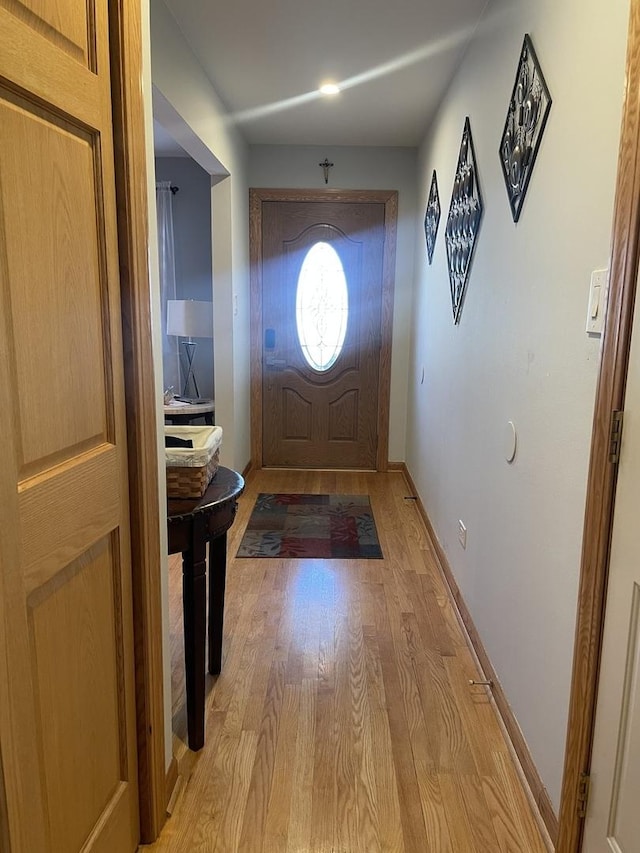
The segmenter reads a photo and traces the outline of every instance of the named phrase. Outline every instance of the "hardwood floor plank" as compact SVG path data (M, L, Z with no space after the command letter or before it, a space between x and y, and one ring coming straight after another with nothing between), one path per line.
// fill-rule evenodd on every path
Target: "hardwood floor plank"
M337 734L333 717L334 691L326 687L319 687L317 692L315 726L314 761L312 786L313 790L311 824L311 841L309 850L315 853L324 853L333 849L335 839L337 815L336 790L336 744Z
M471 828L459 785L455 774L449 773L440 773L437 778L443 800L446 804L446 818L453 849L457 853L461 851L468 853L488 853L488 851L478 851L475 845Z
M349 683L351 707L351 721L354 737L354 752L356 772L355 782L356 796L356 829L357 849L365 853L379 851L377 803L377 788L373 762L373 747L371 710L367 689L367 670L361 600L356 588L353 597L353 606L349 614Z
M352 680L351 657L351 636L349 615L345 614L335 622L335 687L332 710L336 734L335 777L336 815L334 847L340 850L352 850L356 853L361 849L357 832L357 778L358 772L356 750L358 739L362 742L362 679ZM357 606L356 600L353 604L354 611ZM359 728L356 721L357 716L360 721Z
M207 678L206 746L183 765L192 769L158 842L143 849L160 853L460 853L543 853L547 849L486 690L469 687L468 680L479 673L433 555L433 548L401 472L256 471L248 478L235 523L229 532L222 674ZM235 557L258 492L369 494L384 556L377 560L253 559ZM180 556L170 559L170 629L175 734L185 736Z
M480 723L483 719L482 711L486 710L490 714L494 714L484 687L473 687L469 685L469 677L479 678L478 673L474 671L465 671L459 657L453 658L449 657L442 659L450 687L458 709L465 736L469 746L476 772L480 775L490 775L495 769L493 758L495 751L506 751L502 737L491 726L487 728Z
M383 679L380 652L376 629L372 627L363 631L368 702L370 711L370 718L372 749L371 761L376 785L376 796L379 845L382 851L405 851L404 845L399 796L392 746L392 738L387 709L387 699Z
M521 834L519 828L512 815L508 814L503 791L498 780L492 776L484 776L481 781L485 800L489 809L489 813L498 842L500 853L521 853Z
M241 849L241 832L243 825L243 819L249 803L247 793L253 778L252 769L255 765L259 739L257 732L243 731L238 739L234 749L228 750L224 764L224 776L227 782L225 803L220 822L220 830L217 836L215 848L207 847L214 853L227 853ZM230 746L233 741L227 741ZM261 848L252 847L256 850Z
M383 603L378 609L377 629L382 675L386 694L391 698L387 703L387 711L398 792L405 850L421 850L426 848L426 838L413 757L409 722L406 715L406 707L413 705L404 701L401 678L398 671L405 668L397 660L392 634L385 594Z
M447 805L444 801L437 774L433 773L431 767L417 761L417 775L428 845L427 850L440 853L456 853L451 840L447 822Z
M293 790L293 775L291 771L296 758L296 740L300 707L301 686L297 684L285 684L282 711L278 734L270 796L267 810L263 849L272 853L283 853L287 851L291 805ZM256 850L255 845L252 840L247 849Z
M508 824L514 823L521 839L527 839L531 853L543 853L547 850L550 843L546 833L544 839L541 834L539 825L532 811L525 791L520 783L517 771L509 755L504 753L494 755L494 762L497 769L497 779L501 793L497 804L503 809L503 823Z
M258 731L254 732L257 743L257 750L248 788L244 812L244 819L239 844L230 849L237 850L241 853L260 853L264 839L268 810L268 805L271 793L279 726L282 718L285 666L283 662L277 661L272 664L267 689L264 698L256 697L256 704L261 705L261 720Z
M500 850L487 804L483 792L481 781L478 775L457 774L454 781L460 792L460 799L467 816L473 842L473 849L481 853Z
M294 762L292 766L292 794L290 806L287 853L295 853L311 849L312 805L313 807L313 776L314 764L317 681L313 679L304 679L301 686Z

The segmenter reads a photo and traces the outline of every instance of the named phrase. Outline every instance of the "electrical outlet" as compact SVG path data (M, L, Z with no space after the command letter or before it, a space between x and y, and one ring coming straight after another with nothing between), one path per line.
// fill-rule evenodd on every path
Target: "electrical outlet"
M458 520L458 537L461 547L466 550L467 533L467 529L462 520Z

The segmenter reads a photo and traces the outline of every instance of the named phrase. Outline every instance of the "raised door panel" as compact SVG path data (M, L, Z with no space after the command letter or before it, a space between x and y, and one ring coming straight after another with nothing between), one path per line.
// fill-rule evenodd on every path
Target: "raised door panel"
M80 850L105 811L109 809L127 774L127 744L120 734L126 730L126 720L118 698L124 695L123 653L117 540L107 536L28 597L30 636L36 687L38 730L44 775L44 793L52 850Z
M119 526L121 509L120 489L118 484L119 462L116 447L106 444L94 451L81 454L62 470L47 474L21 482L19 492L21 562L26 595L50 580L53 575L78 557L89 547ZM43 512L43 507L51 507L51 511Z
M108 430L107 411L113 423L113 399L103 350L107 333L103 325L108 315L105 258L100 256L104 237L98 233L100 196L95 183L98 172L97 145L94 137L27 103L6 94L0 105L0 122L7 145L2 147L4 227L13 336L12 359L15 366L13 387L9 390L19 404L20 469L22 477L32 475L112 437L113 429ZM46 412L46 431L43 427L43 416Z
M329 441L357 441L358 414L359 408L359 391L354 389L346 392L337 399L329 403Z
M309 401L304 399L296 390L284 387L282 391L283 433L287 440L304 441L310 441L312 437L311 426L311 405Z
M24 23L52 42L59 49L86 65L93 64L95 53L95 40L93 28L94 12L92 0L15 0L3 0L2 4L13 14Z

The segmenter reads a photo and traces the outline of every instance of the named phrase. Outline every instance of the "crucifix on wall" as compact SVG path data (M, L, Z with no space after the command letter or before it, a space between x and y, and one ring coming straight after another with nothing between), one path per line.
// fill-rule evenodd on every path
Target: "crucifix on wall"
M329 162L327 157L324 161L317 164L323 169L324 177L325 184L328 184L329 174L329 169L335 165Z

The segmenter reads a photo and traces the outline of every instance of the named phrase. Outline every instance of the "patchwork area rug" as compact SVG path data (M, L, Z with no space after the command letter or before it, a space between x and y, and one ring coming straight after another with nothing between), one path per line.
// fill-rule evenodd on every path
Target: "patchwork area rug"
M381 559L382 553L368 495L290 494L277 494L261 493L258 497L237 554L238 557L269 557Z

